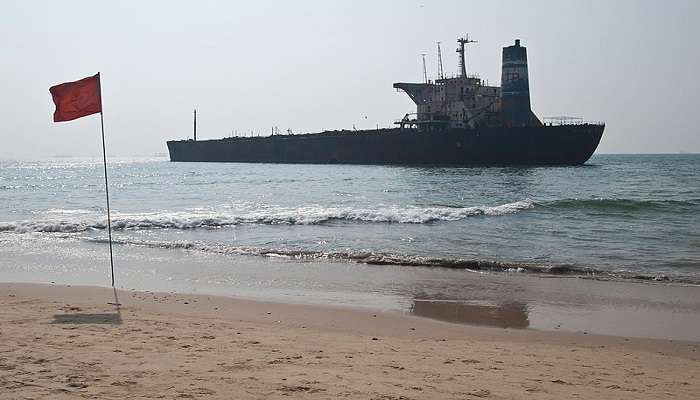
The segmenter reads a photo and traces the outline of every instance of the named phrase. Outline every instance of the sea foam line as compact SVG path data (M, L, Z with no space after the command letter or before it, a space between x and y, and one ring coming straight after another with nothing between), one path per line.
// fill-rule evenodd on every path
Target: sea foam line
M469 271L515 273L525 273L588 278L605 280L670 281L695 285L700 284L700 278L688 276L676 276L670 277L663 274L647 274L630 271L608 271L580 265L562 264L540 264L531 262L503 261L476 258L472 259L441 257L429 257L418 255L400 254L366 251L322 251L288 248L270 248L190 241L166 241L131 239L117 239L115 244L172 250L182 250L234 256L256 256L270 258L279 258L298 261L312 261L351 262L372 265L437 268L456 269ZM88 241L98 243L107 243L107 239L84 238Z

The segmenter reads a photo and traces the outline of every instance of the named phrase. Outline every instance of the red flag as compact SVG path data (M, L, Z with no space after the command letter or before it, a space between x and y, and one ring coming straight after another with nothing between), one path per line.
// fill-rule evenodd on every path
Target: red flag
M101 99L100 78L99 74L76 81L64 83L54 86L49 89L56 107L54 114L54 122L68 121L101 112L102 110Z

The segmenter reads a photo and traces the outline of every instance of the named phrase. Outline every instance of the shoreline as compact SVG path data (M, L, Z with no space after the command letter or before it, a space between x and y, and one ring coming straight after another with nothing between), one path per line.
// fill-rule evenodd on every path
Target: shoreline
M123 246L131 246L146 249L172 249L202 252L206 254L223 255L235 254L245 256L260 257L261 259L280 258L296 262L318 262L360 264L378 266L407 267L490 273L517 274L547 278L573 278L616 282L674 284L685 286L700 287L700 276L683 274L678 273L624 270L613 271L585 264L576 265L570 262L556 262L544 264L520 260L501 260L494 258L453 258L442 256L432 256L413 254L400 254L369 252L330 252L307 250L296 250L252 247L248 246L230 246L192 242L159 242L155 241L114 239L113 244ZM108 244L108 240L104 238L82 239L94 243Z
M105 287L0 283L0 367L0 398L33 397L71 398L78 396L101 398L135 397L194 398L252 398L266 397L411 399L416 398L508 398L525 396L545 399L578 396L585 398L693 398L700 389L700 342L633 338L460 325L401 314L335 307L278 303L218 296L131 291L116 291L121 307L115 309L113 290Z

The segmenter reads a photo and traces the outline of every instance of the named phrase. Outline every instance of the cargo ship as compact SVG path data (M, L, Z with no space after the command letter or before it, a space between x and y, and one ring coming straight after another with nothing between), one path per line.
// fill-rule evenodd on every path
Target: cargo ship
M458 75L446 77L442 68L440 47L438 42L438 78L428 81L423 57L423 83L394 83L392 87L406 93L417 106L416 112L407 114L396 122L394 128L362 130L339 130L300 134L278 134L273 130L268 137L230 137L213 140L196 140L196 110L194 117L194 134L192 139L167 141L171 161L202 162L312 163L458 165L575 165L585 163L595 151L601 139L605 126L604 122L589 122L578 118L564 117L540 120L531 109L526 48L518 40L512 45L503 48L501 86L491 86L477 75L467 75L465 45L476 42L467 36L457 40L460 66Z

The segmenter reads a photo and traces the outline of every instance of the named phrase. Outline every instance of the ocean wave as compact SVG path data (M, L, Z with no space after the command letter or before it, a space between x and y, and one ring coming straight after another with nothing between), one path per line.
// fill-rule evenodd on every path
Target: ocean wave
M89 229L85 224L65 221L17 221L15 222L8 222L0 223L0 232L7 232L28 233L32 232L43 233L74 233L87 231Z
M663 210L684 209L688 207L700 207L700 199L676 200L671 199L663 200L646 200L628 199L593 198L589 199L566 199L541 203L541 205L557 208L568 209L584 209L606 211L632 211L655 210Z
M648 274L632 271L608 271L585 266L566 264L540 264L532 262L502 261L483 259L470 259L439 257L428 257L417 255L397 254L366 251L322 251L282 248L267 248L210 243L183 241L166 241L131 239L119 239L113 241L114 244L174 250L183 250L226 255L255 256L303 261L351 262L372 265L440 268L490 272L515 273L525 273L554 276L564 276L606 280L622 279L626 280L689 283L695 285L700 284L700 278L685 276L669 276L662 274ZM98 243L109 243L106 239L85 238L88 241Z
M225 213L199 209L187 211L166 213L114 214L112 221L112 230L217 228L242 224L291 225L313 225L337 221L375 223L390 223L423 224L444 221L457 221L468 217L481 215L494 216L509 214L528 209L534 206L531 201L525 200L496 206L466 207L461 208L447 207L436 207L396 206L374 208L331 207L311 206L294 208L266 207L248 208L240 211L232 210ZM75 233L93 230L102 230L106 228L106 220L92 220L79 217L83 213L75 212L74 219L29 220L0 223L0 232L52 232Z

